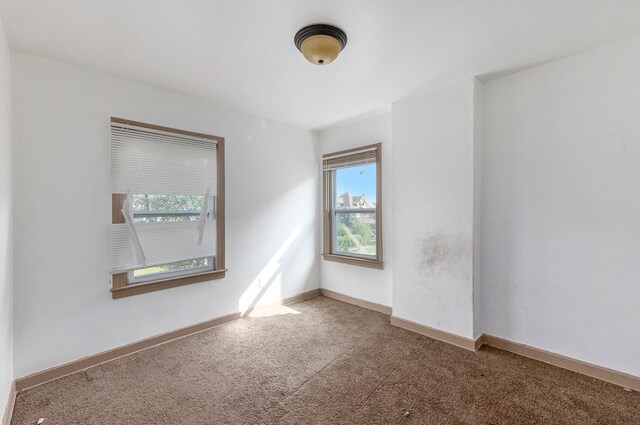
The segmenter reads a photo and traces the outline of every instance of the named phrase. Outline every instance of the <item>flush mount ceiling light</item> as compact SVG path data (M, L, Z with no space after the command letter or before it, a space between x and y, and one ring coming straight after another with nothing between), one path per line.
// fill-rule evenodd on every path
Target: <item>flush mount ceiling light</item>
M297 32L294 38L294 43L308 61L317 65L326 65L333 62L346 45L347 39L345 32L338 28L327 24L315 24L303 28Z

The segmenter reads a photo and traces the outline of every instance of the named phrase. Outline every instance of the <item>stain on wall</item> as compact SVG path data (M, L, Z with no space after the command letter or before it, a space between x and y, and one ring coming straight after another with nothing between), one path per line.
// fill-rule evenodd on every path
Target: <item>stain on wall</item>
M419 260L419 265L422 272L427 274L431 274L436 270L444 267L459 266L468 263L469 257L472 253L471 248L471 242L466 238L456 235L437 233L431 233L420 239Z

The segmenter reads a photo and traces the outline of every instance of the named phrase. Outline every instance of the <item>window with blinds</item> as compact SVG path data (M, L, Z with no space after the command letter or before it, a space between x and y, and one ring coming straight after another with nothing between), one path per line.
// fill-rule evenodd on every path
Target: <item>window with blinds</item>
M383 268L382 244L381 143L359 148L323 155L324 192L324 259L334 261L376 268Z
M224 273L224 138L125 120L112 117L111 127L112 223L110 229L112 292L116 298L122 296L223 277Z

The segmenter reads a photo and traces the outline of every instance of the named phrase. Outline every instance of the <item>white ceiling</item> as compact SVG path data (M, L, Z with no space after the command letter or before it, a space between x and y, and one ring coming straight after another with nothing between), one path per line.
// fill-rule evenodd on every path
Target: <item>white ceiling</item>
M640 0L249 0L2 0L0 12L10 45L15 49L91 67L211 100L216 103L307 128L325 127L359 115L386 108L390 103L417 92L464 77L498 73L529 66L640 34ZM308 64L292 43L297 29L312 23L329 23L341 27L348 35L347 47L333 64L321 67Z

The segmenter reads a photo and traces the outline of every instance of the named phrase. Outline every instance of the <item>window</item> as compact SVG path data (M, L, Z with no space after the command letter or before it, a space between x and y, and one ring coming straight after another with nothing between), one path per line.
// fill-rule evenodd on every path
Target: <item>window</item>
M381 143L354 149L323 155L324 193L324 259L334 261L382 269L383 265L382 244L382 235L381 162Z
M112 297L117 298L224 277L226 271L224 261L224 138L115 118L111 118L112 222L110 232L112 287Z

